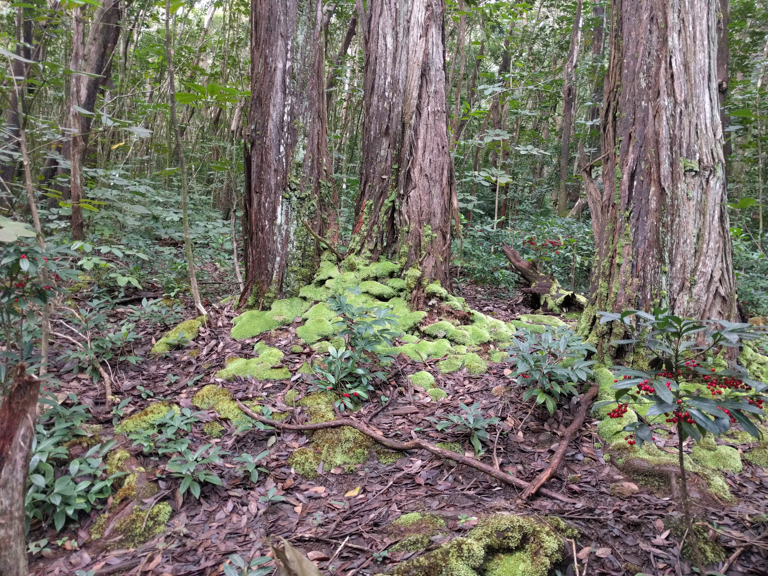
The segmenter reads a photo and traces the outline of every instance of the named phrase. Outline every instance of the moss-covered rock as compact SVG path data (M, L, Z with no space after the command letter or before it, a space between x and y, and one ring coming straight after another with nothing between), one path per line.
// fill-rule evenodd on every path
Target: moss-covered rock
M221 379L230 380L237 376L249 376L257 380L280 380L289 379L291 375L288 369L284 367L278 368L273 368L282 361L284 355L279 349L270 347L262 342L255 344L254 350L258 355L257 357L248 359L244 358L236 358L228 361L226 367L217 373L216 377Z
M237 404L228 390L219 387L215 385L207 385L200 390L192 399L192 404L196 407L205 410L213 409L218 413L219 417L230 421L236 426L253 422L250 418L244 414Z
M426 371L421 371L414 374L408 376L414 386L418 386L425 389L435 388L435 380L433 375Z
M564 549L563 538L575 536L574 531L557 518L534 519L530 517L499 515L483 518L476 528L469 532L467 538L458 538L423 556L398 564L391 573L397 576L427 575L432 576L479 576L483 575L506 576L545 576L563 557Z
M123 516L110 527L109 515L105 514L100 517L91 529L91 540L98 540L105 537L109 543L106 549L129 548L134 549L158 535L164 531L172 512L171 506L166 502L162 502L153 506L148 510L144 510L138 505L134 505L130 514ZM110 534L105 534L108 529Z
M174 349L176 345L172 342L183 336L191 341L195 339L199 334L199 330L206 320L205 316L199 316L197 318L186 320L168 332L155 344L151 350L150 354L160 354L168 352Z
M119 434L126 434L140 430L148 430L154 428L155 424L171 410L177 413L181 412L179 407L174 404L166 402L158 402L151 405L139 412L121 421L115 428L115 432Z
M293 322L294 318L302 316L310 306L310 302L301 298L290 298L273 302L269 311L248 311L233 319L234 326L231 332L231 337L236 340L251 338L265 332L270 331Z

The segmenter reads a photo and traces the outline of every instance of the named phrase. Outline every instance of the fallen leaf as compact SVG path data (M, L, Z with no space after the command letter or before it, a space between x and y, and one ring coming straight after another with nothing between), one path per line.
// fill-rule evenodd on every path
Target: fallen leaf
M596 555L601 558L605 558L609 556L612 552L612 548L600 548L596 550Z
M360 492L361 488L361 486L359 486L347 492L346 492L344 496L349 498L358 496Z

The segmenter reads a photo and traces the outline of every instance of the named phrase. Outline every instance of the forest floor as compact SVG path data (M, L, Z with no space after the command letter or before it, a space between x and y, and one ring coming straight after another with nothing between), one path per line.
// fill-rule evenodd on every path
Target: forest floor
M570 498L568 503L538 495L525 503L518 501L518 491L475 470L421 451L393 454L372 450L366 463L317 470L314 479L297 474L288 461L293 451L309 444L309 435L298 431L253 430L239 435L229 421L219 422L226 428L221 438L211 439L202 426L218 416L211 410L201 416L188 435L193 447L212 442L230 454L212 468L223 480L223 486L204 485L200 499L176 494L177 481L162 477L165 460L145 457L121 434L115 437L158 481L161 496L174 509L167 530L135 549L111 549L89 542L89 534L100 512L96 511L57 535L53 529L33 525L30 540L46 537L53 542L65 534L78 542L72 551L57 547L46 557L36 555L31 567L33 574L51 576L92 569L97 574L220 574L229 556L235 552L246 560L269 554L268 537L284 537L313 560L324 574L373 574L385 572L401 561L422 554L424 550L392 552L404 535L391 527L391 521L408 512L432 513L443 520L426 541L428 551L471 530L484 515L500 513L559 517L581 532L573 544L581 574L690 574L691 566L680 554L681 534L673 529L682 512L677 498L658 485L650 487L629 477L604 459L603 442L596 430L597 421L590 418L569 447L561 468L545 487ZM503 363L491 363L487 373L473 376L464 369L448 374L434 373L438 384L449 396L437 403L405 376L425 368L401 354L381 392L391 399L384 410L377 399L352 415L389 437L410 441L412 434L433 442L457 442L457 437L437 430L434 422L460 410L459 404L481 403L484 414L502 419L482 460L527 481L533 479L549 462L561 433L573 419L575 403L551 414L521 400L523 391L510 382ZM191 398L207 384L222 384L237 399L266 398L264 404L285 412L284 393L293 388L306 395L311 377L298 371L315 352L301 345L292 324L262 335L267 343L285 353L279 365L291 371L290 381L255 380L238 377L225 383L214 378L228 357L249 355L259 338L237 341L229 336L235 311L230 304L209 307L210 321L188 348L150 358L151 338L159 339L161 334L146 333L137 353L147 359L139 365L122 364L116 372L115 395L132 398L125 414L135 413L163 397L195 411ZM768 510L768 470L745 461L741 474L723 473L736 502L726 505L711 497L695 501L696 516L721 532L708 529L703 536L724 545L725 559L740 551L727 570L727 575L768 575L766 527L757 520ZM104 389L84 374L67 373L56 367L62 385L56 392L62 400L70 391L93 410L94 420L103 426L101 437L112 436L112 416L103 410ZM470 285L456 288L472 308L508 322L529 311L523 298ZM243 453L257 454L269 448L269 454L258 463L265 469L256 485L236 470L233 458ZM573 556L559 563L560 574L575 574ZM677 438L670 436L661 448L673 453ZM270 489L284 500L265 501ZM301 422L302 408L288 421ZM470 442L464 442L462 448L472 457ZM722 560L711 565L721 570Z

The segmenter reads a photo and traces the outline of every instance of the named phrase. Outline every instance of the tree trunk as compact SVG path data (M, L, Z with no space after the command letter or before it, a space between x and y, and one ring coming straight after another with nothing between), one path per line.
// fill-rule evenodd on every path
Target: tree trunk
M734 277L726 193L722 127L719 115L717 60L718 0L654 0L642 3L625 0L612 0L609 62L602 113L603 191L599 191L592 180L589 165L583 168L596 245L596 257L592 275L590 305L581 322L582 334L593 330L596 312L665 307L673 314L701 319L712 318L734 319L736 314Z
M246 187L244 198L244 225L245 287L239 299L239 307L268 305L276 298L296 295L302 286L311 282L318 264L321 247L309 231L302 226L302 221L310 222L320 237L335 238L337 228L333 210L332 166L328 155L323 44L322 39L323 4L321 0L291 0L283 2L268 0L251 0L251 92L249 124L250 132L245 143Z
M368 14L360 14L364 32L365 55L364 78L364 121L362 149L363 166L350 251L376 260L380 255L400 259L412 292L412 304L420 306L427 283L437 281L450 288L449 274L451 234L450 220L456 205L456 190L448 141L445 62L444 51L444 0L375 0L370 2Z
M26 375L26 366L20 363L16 369L16 375L9 393L0 408L0 543L0 573L4 576L28 576L25 529L25 498L29 467L30 453L35 432L36 410L39 391L39 382L35 377Z
M577 5L568 55L563 74L563 115L560 158L559 163L560 173L557 203L557 211L560 216L566 216L568 212L568 204L567 183L570 152L570 139L574 118L576 95L575 72L579 54L581 35L581 20L583 0L578 0Z

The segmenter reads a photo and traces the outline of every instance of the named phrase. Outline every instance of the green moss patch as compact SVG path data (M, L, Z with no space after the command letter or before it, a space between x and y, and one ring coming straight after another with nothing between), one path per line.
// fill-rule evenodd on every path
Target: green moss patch
M227 364L225 368L216 373L216 377L221 379L230 380L237 376L249 376L257 380L280 380L289 379L291 375L288 369L284 367L278 368L273 368L282 361L284 354L276 348L269 347L264 342L258 342L254 349L258 356L250 359L242 358L231 359Z
M121 421L115 428L115 432L119 434L125 434L141 430L148 430L154 428L155 424L171 410L177 413L181 412L179 407L174 404L166 402L159 402L149 406L143 410Z
M152 354L160 354L168 352L174 349L175 344L170 343L183 335L186 339L193 340L198 336L199 330L206 320L204 316L199 317L185 321L180 324L164 335L153 347L150 352Z
M479 576L483 575L506 576L545 576L564 556L563 538L576 536L575 532L557 518L534 518L499 514L486 517L464 538L456 538L438 549L415 559L404 562L395 567L391 574L399 576L410 576L417 574L436 576Z

